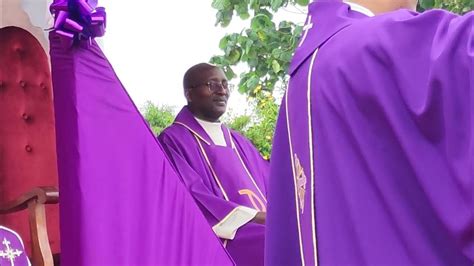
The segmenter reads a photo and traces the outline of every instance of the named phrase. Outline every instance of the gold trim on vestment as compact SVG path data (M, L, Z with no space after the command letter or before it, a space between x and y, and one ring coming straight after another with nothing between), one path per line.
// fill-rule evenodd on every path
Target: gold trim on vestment
M210 145L210 143L184 123L178 122L173 122L183 126L189 130L193 135L197 142L201 152L204 157L207 164L212 174L222 193L226 201L230 201L228 196L215 171L212 166L205 150L200 141L201 140L208 145ZM266 203L266 199L254 180L243 161L234 143L230 134L230 130L227 129L232 147L232 149L236 152L238 157L240 161L254 185L262 196ZM237 207L230 212L221 220L216 224L212 228L219 226L232 216L232 214L239 208ZM226 238L223 244L225 248L228 243Z
M229 201L229 199L220 181L211 164L208 158L207 154L202 146L202 145L199 140L198 136L194 135L193 135L196 139L200 148L201 151L209 167L214 178L218 185L226 200Z
M313 65L317 54L320 49L316 49L312 57L308 74L307 98L308 107L308 136L309 140L308 142L309 146L310 166L310 176L311 184L310 188L311 194L311 212L312 234L313 249L314 255L315 265L318 265L317 241L316 236L315 211L315 194L314 190L315 186L314 160L313 147L313 134L312 123L311 100L311 85Z
M247 189L242 189L237 192L241 195L247 195L253 206L257 211L266 212L266 204L255 194L253 190ZM255 199L257 200L260 206L259 207L255 201Z
M212 166L205 150L199 140L198 136L194 135L193 135L195 138L200 148L201 152L205 158L206 162L208 165L214 178L218 185L226 201L230 201L217 175ZM216 224L212 227L214 231L214 227L219 226L232 216L232 214L239 208L237 207L230 212L222 219ZM226 246L227 242L224 242L224 247Z
M294 185L295 205L296 215L298 230L298 234L300 254L301 262L302 266L306 265L305 264L305 260L302 239L301 226L300 221L300 217L298 199L297 183L295 169L295 164L294 160L292 143L291 136L291 131L289 121L289 114L288 97L289 91L287 91L285 95L286 119L288 135L288 141L290 150L290 154L292 170L293 179Z
M190 131L196 136L208 145L210 145L210 144L205 138L200 135L195 131L185 124L181 122L177 122L175 121L174 123L185 127L186 128Z
M265 195L262 193L255 180L249 171L247 167L243 161L239 152L233 140L229 129L227 129L229 136L230 141L232 146L233 151L234 150L238 157L248 176L249 177L256 188L257 190L260 194L265 202L266 204L267 202Z

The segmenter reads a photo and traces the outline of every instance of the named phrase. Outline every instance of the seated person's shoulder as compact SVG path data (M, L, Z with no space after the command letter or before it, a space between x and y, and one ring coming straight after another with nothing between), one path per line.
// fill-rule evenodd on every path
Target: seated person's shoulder
M172 137L170 138L182 136L183 134L187 134L190 133L188 129L185 128L185 127L178 124L173 123L162 131L159 135L159 138L168 137Z
M158 135L158 139L160 143L166 147L166 146L170 145L174 146L177 144L177 140L180 140L179 136L183 134L181 127L175 124L172 124L166 128Z
M181 125L177 124L172 124L166 128L159 134L158 139L162 146L166 148L166 149L171 148L175 150L184 151L189 151L190 149L189 145L193 145L195 143L193 135L187 128Z

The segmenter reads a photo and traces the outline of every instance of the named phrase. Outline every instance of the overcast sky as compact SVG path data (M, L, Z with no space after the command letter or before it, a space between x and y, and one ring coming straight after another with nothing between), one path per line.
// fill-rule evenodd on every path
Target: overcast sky
M234 20L228 28L214 27L216 11L211 7L211 0L187 0L178 2L172 1L154 1L150 0L134 1L116 0L100 0L98 4L107 8L107 32L103 41L104 50L121 80L135 102L140 107L148 100L158 104L172 105L179 107L185 104L182 88L182 76L189 67L200 62L208 62L211 56L222 53L218 47L219 40L226 33L239 32L250 23L246 21ZM228 106L234 110L242 111L245 104L245 97L234 92ZM282 17L304 23L305 15L283 12Z
M220 39L227 33L239 32L250 24L250 20L242 21L238 18L233 20L229 27L223 28L215 26L215 11L211 6L212 0L157 1L151 0L99 0L99 6L105 7L107 12L107 27L105 37L98 40L104 51L125 87L138 107L142 107L146 101L173 106L178 108L185 104L182 88L182 76L189 67L200 62L208 62L213 55L221 54L218 45ZM40 30L50 28L52 21L48 7L52 0L0 0L3 8L8 3L15 3L14 6L21 2L22 9L28 14L30 22ZM290 8L279 13L276 20L285 19L302 24L306 16L303 12ZM247 105L244 96L234 92L229 101L229 108L238 113L243 111ZM47 39L45 30L43 39ZM2 10L2 14L8 11ZM239 81L233 80L233 84Z

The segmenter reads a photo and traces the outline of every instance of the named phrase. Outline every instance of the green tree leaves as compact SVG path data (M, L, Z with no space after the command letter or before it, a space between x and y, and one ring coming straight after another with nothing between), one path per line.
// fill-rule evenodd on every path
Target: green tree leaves
M301 25L297 25L291 21L282 21L276 26L273 14L288 5L301 6L308 5L309 0L213 0L211 6L217 10L216 19L216 25L226 26L230 23L235 13L243 19L250 18L250 26L239 33L228 34L222 38L219 44L220 48L225 54L212 57L211 62L224 67L229 73L233 73L233 67L241 62L248 66L248 70L240 76L239 91L251 95L257 85L262 85L262 91L272 92L277 84L285 84L287 80L287 69L302 30ZM420 9L437 8L444 8L455 12L462 13L474 9L474 1L470 0L420 0ZM259 79L259 83L255 83L255 76Z
M269 99L266 103L257 108L256 107L257 113L251 116L245 115L229 118L225 121L228 126L244 135L251 140L251 141L260 152L265 159L269 159L271 152L273 136L273 133L275 129L276 119L279 107L273 99Z
M421 7L426 8L433 8L435 4L435 0L420 0L419 2Z
M271 3L271 8L274 12L276 11L282 6L284 1L282 0L272 0Z
M220 10L218 11L229 9L231 6L231 1L229 0L213 0L211 6L215 9Z
M158 135L167 127L173 123L175 116L173 108L169 106L158 106L148 101L142 109L142 112L144 117L149 124L153 132Z
M277 74L281 71L281 67L278 61L277 60L273 60L272 63L272 68L274 73Z
M274 21L273 13L281 8L290 4L295 5L298 1L278 0L244 0L240 1L229 0L225 3L220 0L214 0L212 6L217 7L218 13L216 24L223 26L228 25L227 19L232 19L233 14L239 14L244 13L249 14L249 27L238 33L228 34L221 39L219 45L224 54L212 57L210 62L221 66L229 72L233 72L233 67L240 63L245 63L248 67L248 71L244 73L240 76L239 91L248 95L253 96L258 100L260 97L254 92L258 85L261 87L261 92L272 92L277 84L282 84L286 83L288 78L286 72L293 52L296 46L299 35L302 27L290 21L283 21L276 25ZM301 4L306 5L308 1L299 1ZM243 17L247 18L247 14ZM228 15L223 16L224 13Z
M424 10L433 8L437 8L446 9L456 13L460 13L461 14L474 10L474 1L470 0L420 0L419 5L420 8Z
M248 122L252 127L241 131L251 139L265 156L271 148L269 140L265 141L268 132L275 127L269 125L275 122L277 111L273 111L278 109L273 99L273 92L278 85L284 88L288 80L287 70L302 31L302 26L290 21L280 21L277 26L274 14L289 5L303 7L309 4L309 0L212 0L212 7L216 9L216 24L225 27L232 21L234 14L238 15L241 19L250 19L249 27L238 33L228 34L221 39L219 45L224 54L212 57L210 62L222 66L229 79L236 76L232 68L241 63L247 66L246 71L240 75L239 92L247 95L249 100L255 107L255 117ZM464 13L474 9L474 0L420 0L419 7L420 11L432 8L443 8L459 13Z
M282 21L277 23L274 19L274 13L289 5L297 5L304 6L308 5L308 0L215 0L211 3L213 8L217 9L216 25L227 26L236 14L242 19L250 19L249 27L238 33L228 34L222 37L219 43L219 48L223 51L222 55L212 57L211 62L222 67L228 78L236 76L233 69L238 63L244 63L248 70L241 74L238 86L239 92L247 95L249 104L255 108L255 113L252 117L242 116L229 121L231 127L245 134L256 146L267 159L271 151L271 142L275 125L278 108L273 96L273 92L278 85L283 86L288 82L287 70L302 29L301 25L297 25L291 21Z

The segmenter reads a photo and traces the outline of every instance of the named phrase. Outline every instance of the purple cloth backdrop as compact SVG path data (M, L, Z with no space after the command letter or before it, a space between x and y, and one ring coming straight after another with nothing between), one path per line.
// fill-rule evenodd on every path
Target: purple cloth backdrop
M57 33L51 33L50 38L56 121L57 144L60 184L61 228L61 264L66 265L233 265L232 261L166 158L159 144L118 79L103 53L94 41L88 48L76 47L65 49ZM139 65L134 70L139 71Z

